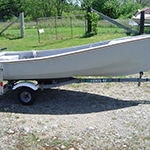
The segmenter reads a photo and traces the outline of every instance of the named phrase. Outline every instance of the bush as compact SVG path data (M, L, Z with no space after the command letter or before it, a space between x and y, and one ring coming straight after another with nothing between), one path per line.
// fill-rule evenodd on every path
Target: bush
M32 17L30 16L26 16L24 19L25 22L30 22L32 19Z
M91 12L87 14L89 15L89 20L93 23L91 24L92 26L92 30L94 33L95 34L99 33L98 32L98 23L99 15L98 14L94 12Z

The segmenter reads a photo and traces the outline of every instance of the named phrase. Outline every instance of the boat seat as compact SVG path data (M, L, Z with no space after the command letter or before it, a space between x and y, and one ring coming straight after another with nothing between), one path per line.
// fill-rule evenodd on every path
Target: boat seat
M18 60L19 59L19 55L5 55L0 57L0 61L5 61L14 60Z

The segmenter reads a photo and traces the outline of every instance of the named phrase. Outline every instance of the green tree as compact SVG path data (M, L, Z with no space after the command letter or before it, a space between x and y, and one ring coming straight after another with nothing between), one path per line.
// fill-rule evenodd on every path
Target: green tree
M36 18L43 17L48 17L56 15L56 11L53 5L51 0L21 0L23 1L22 10L24 10L25 16L26 17L31 18L29 19L35 20Z
M57 11L57 16L62 16L63 11L65 10L68 5L69 4L65 1L67 0L52 0L52 4L53 4Z
M92 4L94 0L83 0L81 4L81 6L83 10L87 10L87 8L92 7Z
M100 12L104 13L104 8L105 10L104 5L108 0L93 0L92 4L92 8Z
M134 0L125 0L123 4L122 5L121 18L131 18L137 9L141 9L143 7L139 4L134 2Z
M20 12L24 12L25 18L28 18L28 20L32 19L33 20L37 19L35 18L44 17L57 16L61 16L64 11L69 12L72 10L79 9L79 6L70 4L64 0L0 0L0 20L5 19L9 19L13 16L14 16L18 17ZM67 0L70 1L71 3L71 0Z
M120 9L121 4L120 0L92 0L89 4L89 0L83 0L84 4L87 6L89 6L98 11L105 14L106 15L112 18L117 18L119 17L121 12L121 7Z
M0 0L0 20L5 19L11 18L10 17L10 2L5 0Z
M29 17L31 19L35 19L42 16L41 12L42 14L41 10L42 12L41 7L41 5L40 7L39 1L36 0L32 1L34 0L23 0L23 4L22 8L24 11L25 17Z
M150 7L150 0L137 0L135 1L143 7L147 7L145 6Z
M105 2L103 8L103 13L110 17L115 19L119 17L121 14L121 2L118 0L109 0Z

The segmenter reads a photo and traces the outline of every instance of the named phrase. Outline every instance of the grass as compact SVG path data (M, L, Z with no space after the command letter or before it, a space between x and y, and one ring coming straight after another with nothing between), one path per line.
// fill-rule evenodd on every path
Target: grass
M76 29L77 30L73 31L77 36L79 32L80 33L80 37L76 38L61 40L53 40L49 39L49 42L43 43L39 43L38 40L38 34L35 22L31 22L29 23L25 23L25 37L23 38L19 38L20 36L20 29L18 29L18 23L14 24L11 28L7 29L1 36L0 34L0 42L1 40L0 48L2 48L7 47L7 51L19 51L37 50L55 49L59 48L70 47L80 45L88 44L111 39L114 39L127 36L125 30L112 26L111 26L107 23L106 25L105 21L99 28L98 35L86 37L84 34L83 29L79 28L81 27L76 27ZM70 31L69 27L68 29L63 27L58 29L58 37L60 33L61 35L62 30L67 31L65 32L70 32ZM6 23L1 23L0 26L0 32L5 26L6 28ZM52 38L55 38L53 34ZM104 26L105 24L105 28ZM81 33L82 31L82 35Z
M84 38L80 37L71 39L61 40L44 43L39 43L38 41L37 30L35 29L26 29L25 32L25 37L23 38L18 38L17 35L14 30L9 30L0 36L0 39L1 43L0 48L2 48L7 47L8 51L18 51L35 50L42 50L51 49L68 47L87 44L93 43L110 39L113 39L123 37L127 35L124 33L117 33L99 34L88 38Z

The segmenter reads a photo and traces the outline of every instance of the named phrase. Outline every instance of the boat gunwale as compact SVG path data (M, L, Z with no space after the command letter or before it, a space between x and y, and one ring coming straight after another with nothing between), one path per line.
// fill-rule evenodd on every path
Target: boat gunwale
M134 38L134 37L130 39L129 37L129 39L125 39L125 41L121 40L120 41L122 41L118 43L118 42L110 44L109 43L107 44L102 45L94 47L91 47L79 50L67 52L59 54L46 56L31 58L22 59L14 60L4 61L0 61L0 63L6 64L11 63L17 63L15 62L22 63L36 61L41 61L49 59L56 59L62 57L70 56L71 55L75 55L77 54L90 52L103 49L108 47L112 47L128 43L132 43L136 41L142 41L140 40L150 39L150 35L144 35L141 37L139 36ZM112 40L110 40L110 42L114 40L116 40L114 39ZM117 40L119 41L119 39Z

